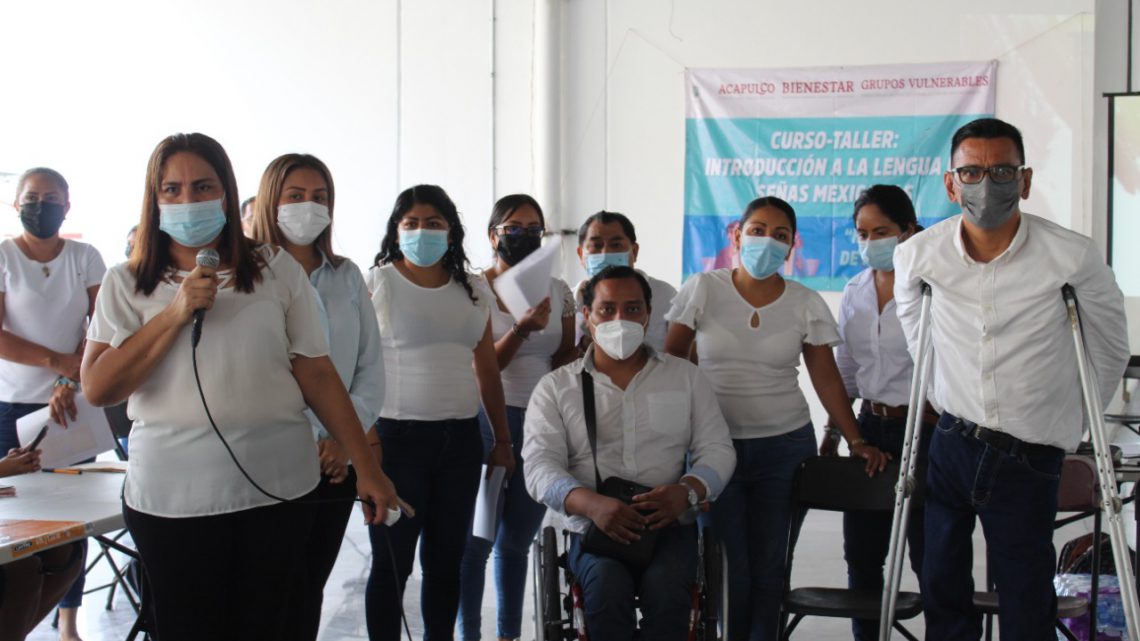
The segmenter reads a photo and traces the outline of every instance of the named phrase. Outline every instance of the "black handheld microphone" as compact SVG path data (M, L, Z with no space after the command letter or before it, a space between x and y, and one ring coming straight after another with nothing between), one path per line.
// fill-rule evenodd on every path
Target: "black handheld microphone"
M217 251L211 248L206 248L199 251L196 256L196 264L201 267L216 269L220 263L220 257ZM196 348L200 341L205 309L196 309L193 314L192 343L192 348Z

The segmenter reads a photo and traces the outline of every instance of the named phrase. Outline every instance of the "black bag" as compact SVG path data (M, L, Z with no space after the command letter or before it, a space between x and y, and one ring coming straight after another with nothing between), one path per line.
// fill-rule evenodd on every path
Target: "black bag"
M591 554L613 558L621 561L636 569L643 570L652 562L658 530L647 530L640 532L640 540L627 544L612 539L592 522L581 540L582 550ZM651 488L617 477L610 477L603 481L597 468L596 451L596 415L592 375L583 370L581 374L585 416L588 438L594 462L597 492L602 495L620 500L627 504L631 504L635 495L649 492Z

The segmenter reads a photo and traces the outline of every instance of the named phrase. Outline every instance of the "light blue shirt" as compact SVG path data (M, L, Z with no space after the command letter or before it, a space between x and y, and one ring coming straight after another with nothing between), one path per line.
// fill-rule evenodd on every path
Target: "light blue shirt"
M330 356L337 372L348 391L363 429L368 430L379 417L384 397L384 368L378 324L362 274L358 267L346 257L338 268L322 254L323 263L309 275L310 282L317 291L321 305L322 321L329 338ZM317 439L331 437L311 411L306 411Z

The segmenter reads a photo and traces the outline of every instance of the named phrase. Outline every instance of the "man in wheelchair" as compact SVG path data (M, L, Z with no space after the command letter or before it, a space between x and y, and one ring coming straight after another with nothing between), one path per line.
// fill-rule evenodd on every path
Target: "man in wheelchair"
M729 479L735 466L735 451L710 383L691 362L656 352L644 344L644 331L650 315L651 294L647 281L632 268L617 266L604 269L583 287L583 312L593 343L582 358L545 376L534 391L525 417L523 455L527 490L532 496L560 514L569 533L568 568L582 586L586 629L594 641L632 640L636 626L635 597L642 613L640 638L664 641L686 638L698 552L695 512L716 498Z

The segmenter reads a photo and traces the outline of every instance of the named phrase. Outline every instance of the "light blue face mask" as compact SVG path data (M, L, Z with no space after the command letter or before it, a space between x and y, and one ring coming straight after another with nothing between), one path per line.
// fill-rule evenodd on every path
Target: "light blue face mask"
M741 235L740 259L741 264L752 277L758 280L762 280L776 273L784 263L790 250L789 245L765 236L753 236Z
M592 277L599 273L605 268L612 265L617 266L629 266L630 262L630 251L624 252L615 252L607 253L585 254L585 267L588 277Z
M191 248L204 246L216 239L226 224L226 217L222 207L222 199L211 200L211 201L171 204L159 204L160 220L159 228L180 245Z
M416 230L399 231L399 247L405 258L415 265L421 267L429 267L440 261L448 249L449 230L414 229Z
M865 264L877 271L893 271L893 256L899 241L898 237L894 236L872 240L859 240L858 244L860 256Z

